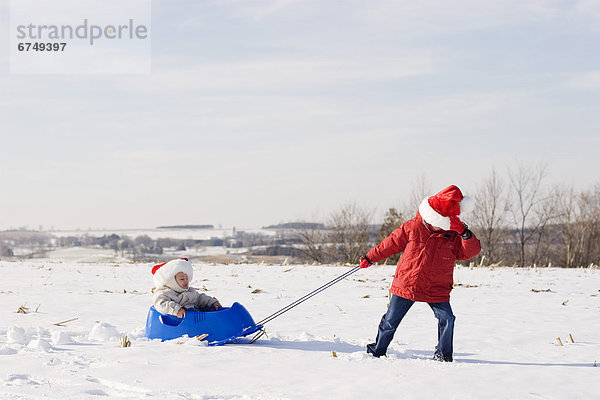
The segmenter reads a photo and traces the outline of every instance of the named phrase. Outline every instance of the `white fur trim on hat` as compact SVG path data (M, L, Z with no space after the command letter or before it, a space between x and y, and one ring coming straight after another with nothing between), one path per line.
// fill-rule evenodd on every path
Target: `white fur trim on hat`
M184 272L187 275L190 282L193 280L193 269L191 264L189 261L182 259L176 259L168 262L158 268L153 275L153 279L154 283L157 288L165 285L169 286L168 284L173 280L175 275L180 272Z
M419 212L423 220L431 225L438 227L444 230L450 230L450 224L451 222L449 217L445 217L440 214L433 209L430 205L428 201L429 197L426 197L421 203L419 207Z
M475 207L475 200L473 197L469 196L464 196L462 200L459 202L459 206L461 211L461 216L465 213L469 213L473 211Z

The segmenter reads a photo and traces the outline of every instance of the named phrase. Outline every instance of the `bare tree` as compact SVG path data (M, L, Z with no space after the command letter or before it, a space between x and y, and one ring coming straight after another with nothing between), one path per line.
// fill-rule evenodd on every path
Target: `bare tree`
M530 255L531 263L538 265L548 265L552 260L552 249L556 248L558 240L553 228L556 225L552 225L556 220L558 209L555 201L552 196L545 195L540 201L534 212L536 222L530 232L532 238L530 248Z
M527 247L539 234L541 229L547 221L543 216L541 205L545 195L542 191L542 183L546 174L546 166L542 164L536 167L529 166L519 162L514 168L509 168L508 174L510 183L511 195L509 210L509 214L512 218L516 233L516 239L518 247L518 265L522 267L526 265L527 257Z
M582 259L582 263L589 264L600 264L600 182L592 190L582 193L579 198L581 212L582 216L584 235L584 241Z
M302 252L303 256L308 259L320 263L326 263L329 261L329 257L326 245L327 230L323 229L322 224L314 223L304 223L301 227L296 229L295 232L299 237L303 245Z
M581 265L583 252L583 248L585 243L585 223L582 211L580 197L575 191L573 187L557 187L553 188L553 201L556 203L558 212L556 217L558 226L558 235L560 239L562 250L559 256L563 265L568 268L574 266Z
M372 219L373 212L360 207L355 203L348 203L341 207L339 211L333 213L329 220L328 227L330 230L328 237L328 241L331 245L333 250L333 255L336 261L351 263L357 263L362 255L370 249L369 236L370 223Z
M501 178L499 178L494 167L489 178L484 181L475 193L475 208L473 211L474 227L478 236L481 240L483 249L482 256L487 258L491 262L502 262L499 258L500 248L506 227L506 215L507 205L505 185Z

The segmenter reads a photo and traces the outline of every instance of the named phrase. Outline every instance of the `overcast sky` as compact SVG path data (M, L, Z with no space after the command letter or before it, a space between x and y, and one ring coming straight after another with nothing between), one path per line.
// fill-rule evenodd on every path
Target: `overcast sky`
M600 1L491 0L383 1L233 1L152 1L152 73L135 75L20 75L8 73L8 1L0 2L0 228L145 228L168 224L208 224L243 227L258 227L275 223L322 218L351 200L382 215L387 208L405 203L416 181L424 177L435 192L453 183L472 194L495 166L502 175L515 162L548 164L548 183L563 182L585 190L600 181Z

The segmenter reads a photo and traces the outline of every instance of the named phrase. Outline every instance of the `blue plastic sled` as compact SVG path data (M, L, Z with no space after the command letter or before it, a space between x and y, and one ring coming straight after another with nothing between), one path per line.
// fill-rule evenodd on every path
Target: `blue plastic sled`
M237 338L249 335L262 329L263 325L256 325L249 312L239 303L235 302L231 307L226 307L216 311L205 312L193 310L187 310L184 318L159 313L154 306L150 307L147 318L145 332L145 336L150 339L171 340L186 335L193 337L205 334L209 335L203 340L207 340L210 346L225 344Z

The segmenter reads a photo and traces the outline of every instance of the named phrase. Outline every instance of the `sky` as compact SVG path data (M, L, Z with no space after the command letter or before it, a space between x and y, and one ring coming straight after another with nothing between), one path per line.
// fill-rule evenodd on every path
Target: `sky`
M404 204L419 181L426 180L432 194L454 183L467 194L474 193L495 167L502 175L512 164L547 165L547 185L568 184L586 190L600 181L600 1L502 0L411 1L175 0L151 1L151 73L127 74L15 74L9 68L9 1L0 2L0 230L23 227L38 229L150 228L162 225L195 224L253 227L300 220L323 220L350 201L372 211L376 220L389 208Z

